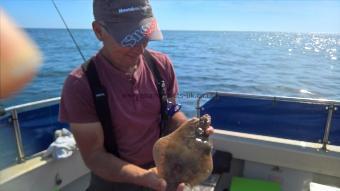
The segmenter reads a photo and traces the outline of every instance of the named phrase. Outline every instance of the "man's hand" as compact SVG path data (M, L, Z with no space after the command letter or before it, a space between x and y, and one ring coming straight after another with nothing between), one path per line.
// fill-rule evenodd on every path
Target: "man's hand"
M157 191L165 191L166 189L166 181L160 177L159 176L157 172L157 171L156 167L155 167L148 170L147 171L144 175L145 181L146 179L145 186L146 186Z
M185 185L186 184L182 183L180 184L179 184L176 191L184 191L185 187Z
M211 126L210 126L206 129L205 133L206 131L206 134L211 135L214 133L214 128Z
M167 186L166 182L163 178L159 177L158 172L156 167L149 169L145 175L145 178L148 182L148 187L149 187L157 191L166 191L166 186ZM184 191L185 185L186 184L183 183L179 184L176 191Z

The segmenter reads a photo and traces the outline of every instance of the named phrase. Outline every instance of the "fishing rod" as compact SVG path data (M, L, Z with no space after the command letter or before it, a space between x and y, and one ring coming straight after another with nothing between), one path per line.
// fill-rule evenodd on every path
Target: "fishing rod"
M58 13L59 16L63 22L65 27L66 27L67 30L75 45L82 58L84 61L84 62L86 61L85 57L82 52L72 33L69 28L61 13L58 8L57 5L54 0L51 0L55 8Z
M58 7L54 0L51 0L55 8L58 13L59 16L63 22L70 36L76 47L84 62L86 61L85 57L82 52L79 45L78 44L69 28L66 22L58 8ZM59 187L61 183L62 179L61 181L59 174L57 173L55 177L55 188L54 186L53 191L60 191Z

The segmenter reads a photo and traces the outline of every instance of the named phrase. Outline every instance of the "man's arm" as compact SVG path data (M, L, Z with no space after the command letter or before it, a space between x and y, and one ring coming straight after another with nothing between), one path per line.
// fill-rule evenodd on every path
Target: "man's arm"
M140 185L151 188L157 190L161 190L165 189L166 184L164 180L158 177L158 175L152 170L146 170L135 165L126 162L107 152L103 146L104 142L104 138L101 124L98 122L93 123L71 123L70 125L83 159L86 165L92 172L101 177L109 181L118 182L125 182Z
M188 120L184 113L180 111L179 111L177 112L176 112L173 116L169 118L167 124L170 130L170 132L173 132L175 130L182 124ZM176 97L169 97L168 99L171 103L176 104L177 102Z
M179 111L180 112L176 112L170 119L169 117L168 124L169 129L170 127L170 132L174 131L175 130L182 124L187 121L187 118L183 112Z

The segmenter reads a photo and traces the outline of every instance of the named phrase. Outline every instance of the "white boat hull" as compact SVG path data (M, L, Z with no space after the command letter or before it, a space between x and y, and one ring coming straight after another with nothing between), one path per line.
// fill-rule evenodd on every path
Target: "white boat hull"
M4 170L0 171L0 191L51 191L57 190L73 183L78 179L85 176L90 173L88 169L84 164L79 151L76 151L72 156L66 159L59 160L55 160L51 159L45 160L40 156L28 160L23 163L15 165ZM77 189L73 191L81 191L85 190L88 185L88 182L84 182L86 183L77 185ZM60 183L60 185L56 184ZM61 182L57 181L60 180Z

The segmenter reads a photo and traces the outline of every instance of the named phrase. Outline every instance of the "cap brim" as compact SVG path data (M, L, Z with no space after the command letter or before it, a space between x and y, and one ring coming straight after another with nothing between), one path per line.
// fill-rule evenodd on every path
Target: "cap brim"
M163 36L158 26L156 19L153 17L149 17L137 22L119 22L105 23L106 26L109 31L108 31L115 40L123 46L126 47L132 47L146 40L162 40Z

